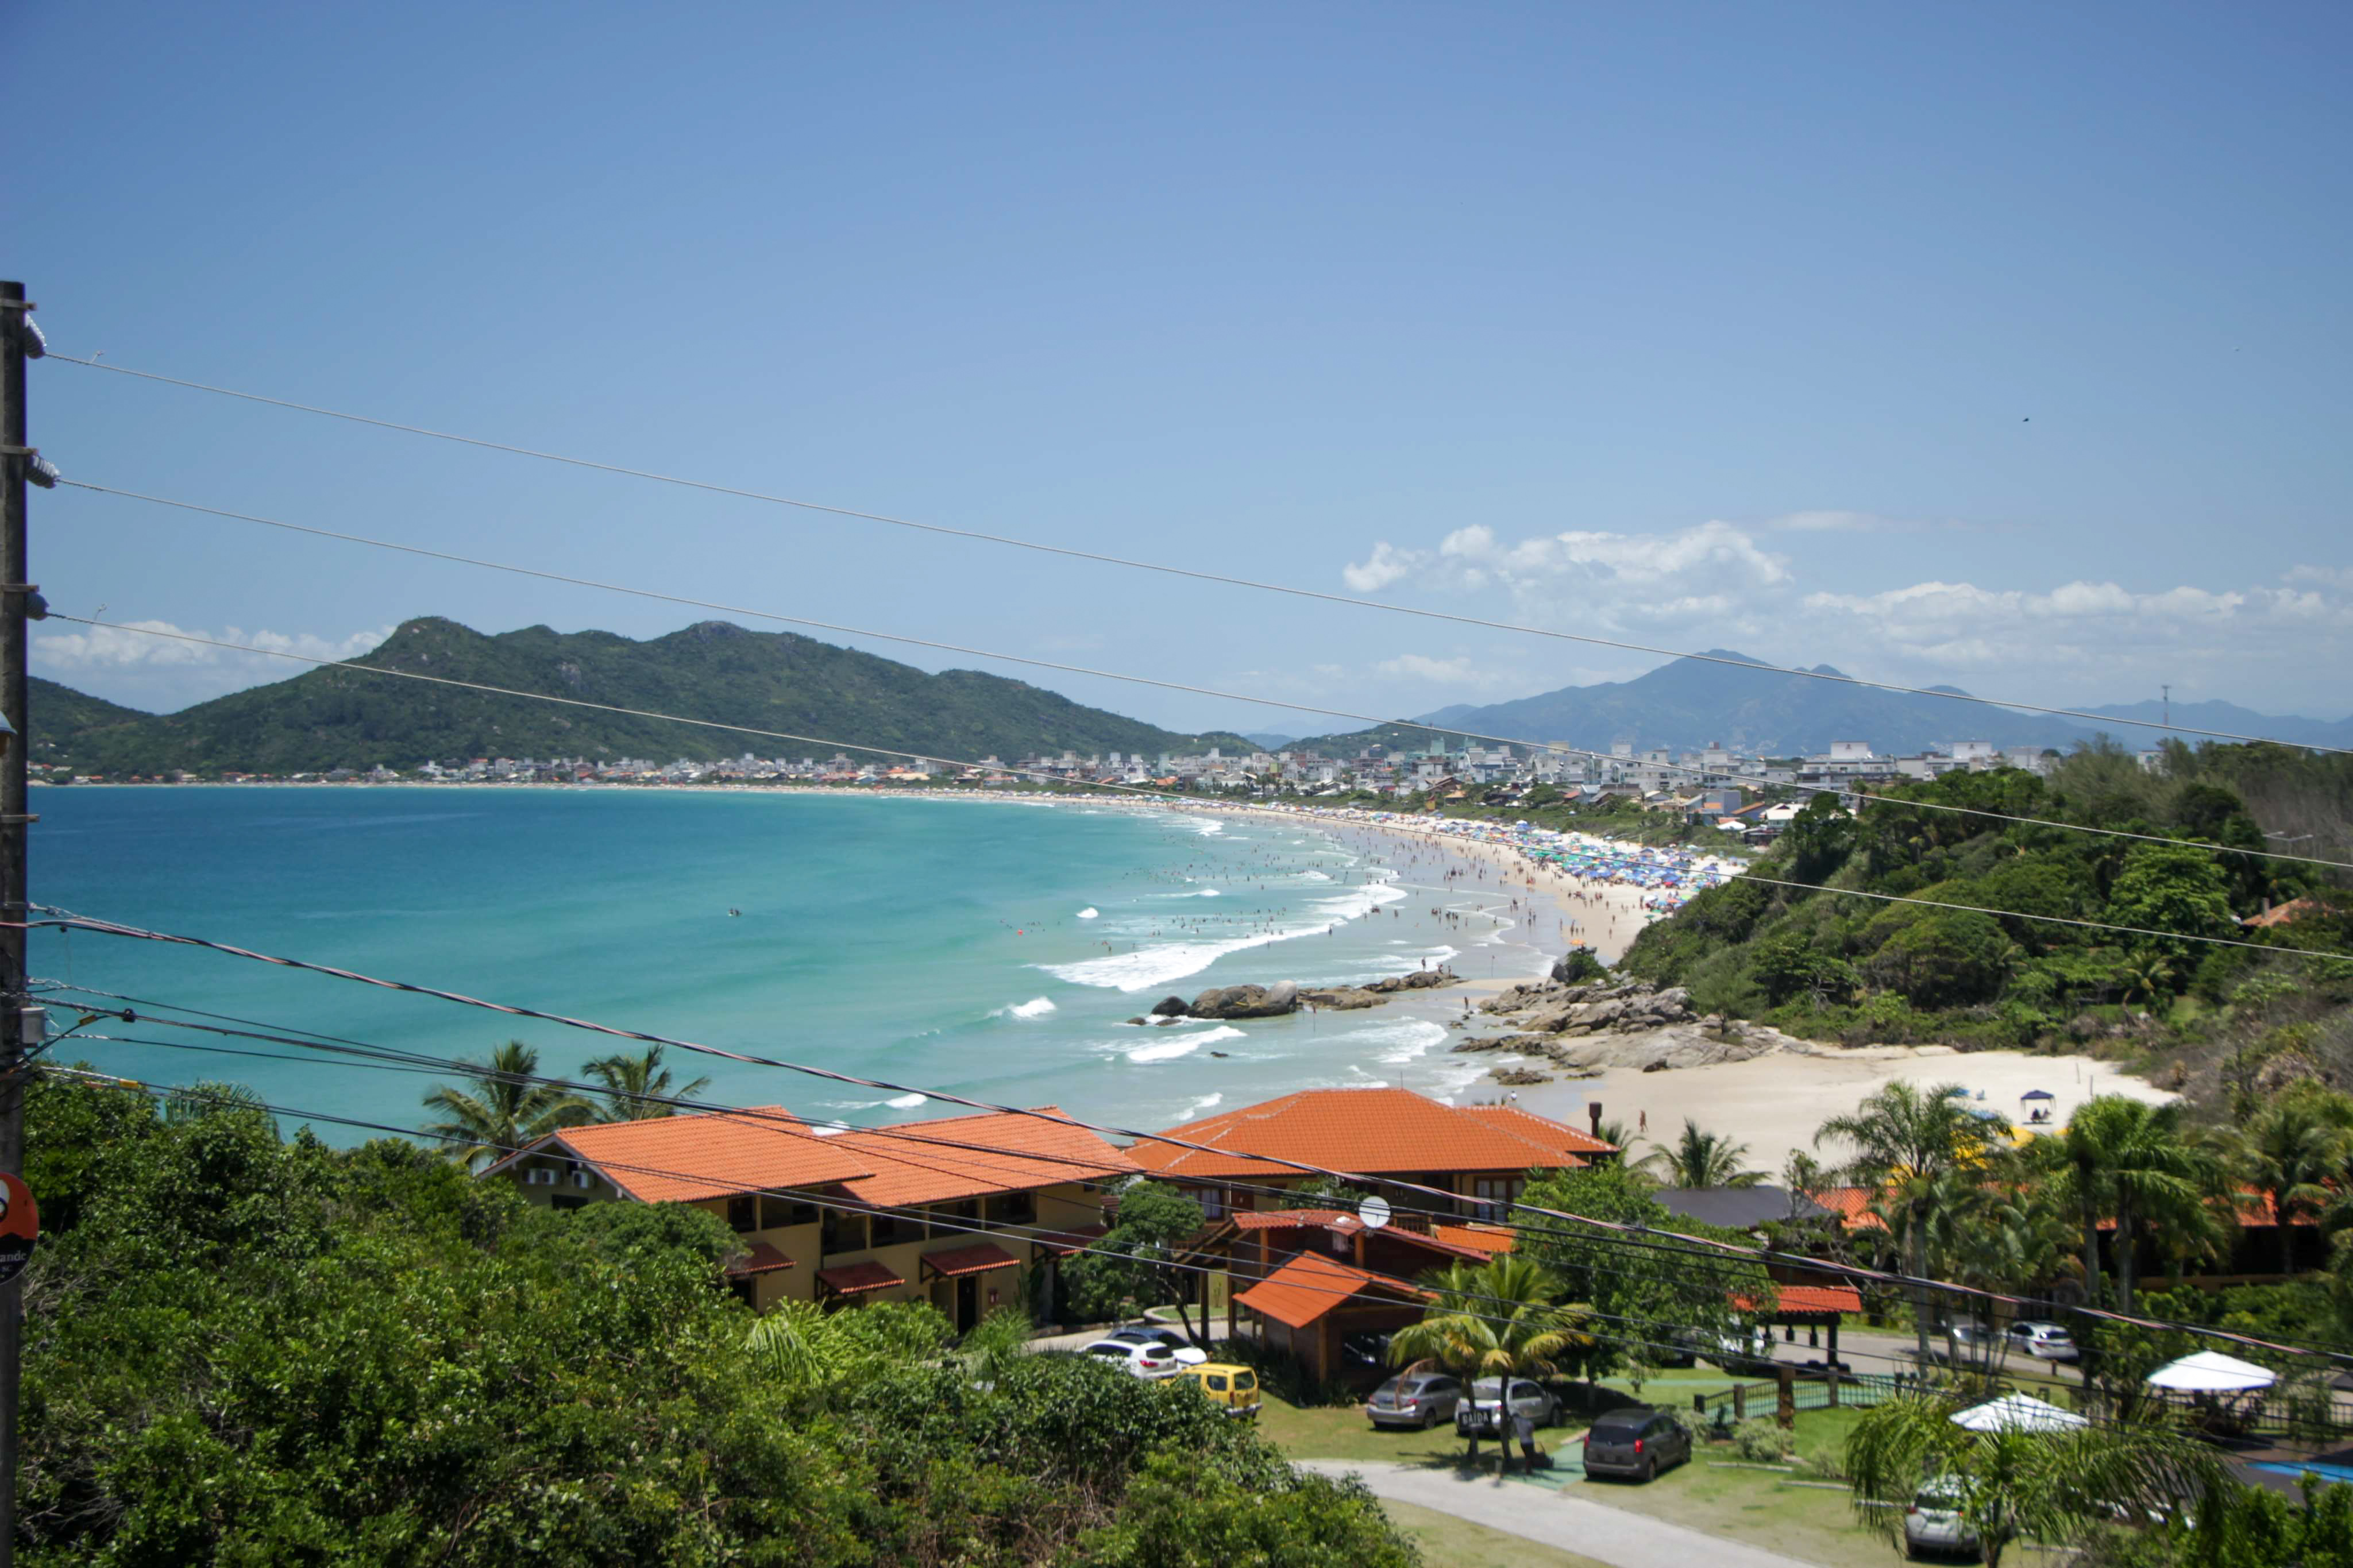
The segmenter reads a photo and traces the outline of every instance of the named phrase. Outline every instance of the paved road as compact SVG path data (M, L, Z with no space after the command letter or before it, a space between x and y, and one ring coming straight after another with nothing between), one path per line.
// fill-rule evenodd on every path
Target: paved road
M1461 1476L1457 1472L1382 1461L1296 1460L1299 1468L1332 1476L1356 1475L1377 1496L1424 1507L1622 1568L1815 1568L1808 1563L1641 1515L1525 1483Z

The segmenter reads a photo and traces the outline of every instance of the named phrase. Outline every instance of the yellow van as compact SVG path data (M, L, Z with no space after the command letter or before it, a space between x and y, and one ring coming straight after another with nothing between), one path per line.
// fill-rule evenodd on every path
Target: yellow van
M1257 1375L1250 1368L1230 1363L1208 1363L1182 1367L1163 1381L1170 1384L1182 1384L1195 1388L1229 1416L1253 1419L1261 1410L1261 1395Z

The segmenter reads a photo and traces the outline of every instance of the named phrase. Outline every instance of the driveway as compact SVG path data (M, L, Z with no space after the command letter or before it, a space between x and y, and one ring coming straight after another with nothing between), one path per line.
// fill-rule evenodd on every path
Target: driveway
M1298 1468L1330 1476L1357 1475L1377 1496L1421 1506L1622 1568L1816 1568L1811 1563L1526 1483L1466 1477L1451 1470L1380 1462L1306 1459L1296 1461Z

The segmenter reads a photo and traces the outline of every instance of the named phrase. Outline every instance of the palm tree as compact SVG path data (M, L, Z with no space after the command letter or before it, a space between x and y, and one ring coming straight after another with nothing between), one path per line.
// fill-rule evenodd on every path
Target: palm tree
M471 1168L497 1161L514 1150L558 1128L591 1121L595 1109L588 1100L566 1089L536 1081L538 1052L520 1040L511 1040L495 1050L487 1063L462 1058L457 1065L481 1082L478 1093L443 1084L424 1095L423 1105L445 1117L421 1129L428 1136L442 1140L450 1157Z
M2079 1107L2063 1131L2047 1142L2046 1160L2057 1165L2064 1195L2073 1201L2081 1230L2082 1265L2088 1299L2097 1302L2102 1282L2096 1243L2101 1220L2115 1219L2116 1296L2118 1304L2129 1311L2135 1300L2137 1254L2146 1226L2156 1221L2184 1238L2208 1239L2216 1221L2206 1202L2224 1186L2220 1162L2187 1134L2179 1104L2154 1106L2124 1096L2100 1095Z
M1961 1402L1934 1395L1904 1394L1867 1410L1846 1439L1842 1460L1861 1521L1891 1536L1901 1530L1905 1508L1926 1478L1951 1479L1953 1505L1980 1541L1987 1568L1999 1568L2005 1550L2021 1538L2052 1545L2073 1544L2108 1529L2117 1509L2179 1518L2203 1502L2226 1479L2216 1452L2162 1422L2115 1419L2063 1430L1969 1431L1953 1421Z
M2353 1132L2347 1128L2343 1098L2319 1087L2298 1084L2263 1106L2241 1131L2236 1161L2242 1179L2270 1200L2276 1229L2281 1273L2293 1273L2293 1219L2300 1215L2316 1215L2337 1197L2327 1183L2341 1173L2348 1158L2353 1158Z
M1401 1369L1417 1362L1432 1362L1461 1377L1475 1411L1475 1380L1491 1375L1504 1379L1499 1424L1504 1467L1509 1466L1508 1385L1512 1377L1555 1375L1564 1353L1591 1345L1582 1307L1559 1304L1560 1284L1544 1268L1526 1258L1504 1253L1478 1267L1459 1262L1424 1277L1423 1283L1435 1293L1421 1320L1400 1330L1392 1337L1388 1356ZM1477 1461L1476 1434L1470 1440L1470 1458Z
M1954 1172L1982 1171L2008 1129L2004 1121L1975 1115L1961 1099L1959 1086L1939 1086L1927 1090L1896 1080L1863 1100L1853 1113L1827 1120L1815 1133L1816 1144L1831 1138L1847 1142L1853 1151L1846 1168L1857 1184L1882 1190L1893 1214L1901 1215L1912 1276L1925 1279L1930 1271L1926 1233L1941 1200L1949 1203L1952 1189L1939 1181ZM1916 1351L1922 1367L1928 1363L1928 1295L1926 1286L1915 1287Z
M617 1054L593 1059L585 1064L584 1073L602 1084L605 1104L596 1120L614 1122L675 1115L677 1108L664 1100L691 1098L710 1084L709 1077L699 1078L682 1087L672 1089L672 1073L660 1066L664 1047L654 1044L639 1055Z
M1719 1134L1704 1131L1687 1117L1675 1144L1659 1147L1639 1163L1641 1169L1667 1185L1684 1188L1728 1187L1744 1188L1757 1185L1764 1180L1764 1173L1745 1167L1747 1145L1735 1142Z

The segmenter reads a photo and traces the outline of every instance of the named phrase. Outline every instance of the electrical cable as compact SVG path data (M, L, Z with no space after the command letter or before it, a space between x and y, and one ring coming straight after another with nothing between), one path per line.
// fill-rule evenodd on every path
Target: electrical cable
M264 655L313 665L616 713L821 745L830 745L962 767L980 767L981 763L865 744L765 730L502 688L376 666L356 664L220 641L187 634L94 621L54 613L48 618ZM2017 911L1999 910L1915 899L1904 900L1936 907L2143 935L2155 935L2169 940L2255 949L2278 954L2314 957L2330 956L2298 948L2177 932L2153 931L2114 924ZM1127 784L1098 782L1075 786L1089 789L1104 789L1199 806L1204 803L1170 792ZM1815 891L1882 899L1894 897L1814 884L1774 883ZM1401 826L1399 831L1419 831L1435 839L1449 839L1453 836ZM2178 840L2161 841L2207 850L2217 847ZM1037 777L1055 777L1041 771L999 767L1006 772L1026 772ZM1771 882L1771 879L1755 878L1760 882ZM1755 875L1744 870L1740 877Z
M60 481L79 489L422 557L752 618L1004 662L1371 724L1424 730L1433 734L1604 762L1620 761L1609 754L1560 743L1438 727L1324 707L979 648L607 582L286 521L85 482ZM2178 844L2181 839L1929 801L1904 801L1918 808L2146 842ZM1802 788L1755 775L1672 762L1644 764L1761 789ZM2254 847L2218 845L2203 846L2219 852L2351 870L2353 863ZM79 620L53 613L51 618Z
M659 483L929 533L1316 601L1677 659L1686 659L1849 686L2084 721L2102 725L2120 724L2234 742L2286 744L2270 738L2084 711L1942 689L1870 680L1827 670L1766 665L1704 652L1691 652L1378 601L1051 544L1009 536L950 527L563 455L272 397L51 352L49 360L301 413ZM2345 753L2353 748L2303 745L2296 749Z
M892 1090L998 1114L1023 1116L1087 1131L1219 1155L1228 1153L1166 1132L1152 1132L1084 1121L1063 1112L1000 1105L939 1089L930 1089L613 1026L278 955L269 955L222 942L90 919L44 904L31 908L60 919L0 924L26 929L76 929L199 949L385 989L424 995L512 1016L528 1017L601 1035L669 1047L749 1065L769 1067L856 1087ZM1661 1248L1698 1255L1780 1262L1847 1279L1891 1284L1918 1292L1937 1292L2015 1307L2032 1304L2022 1296L1678 1233L1686 1247ZM2147 1319L2085 1305L2067 1309L2076 1314L2142 1328L2177 1330L2290 1354L2316 1353L2294 1346L2225 1331ZM1379 1179L1276 1155L1252 1154L1266 1164L1365 1185L1387 1185L1453 1203L1461 1196L1451 1191L1395 1178ZM1510 1198L1497 1205L1561 1221L1584 1230L1646 1240L1657 1236L1642 1226L1603 1220ZM2336 1359L2353 1360L2353 1353L2329 1352Z

